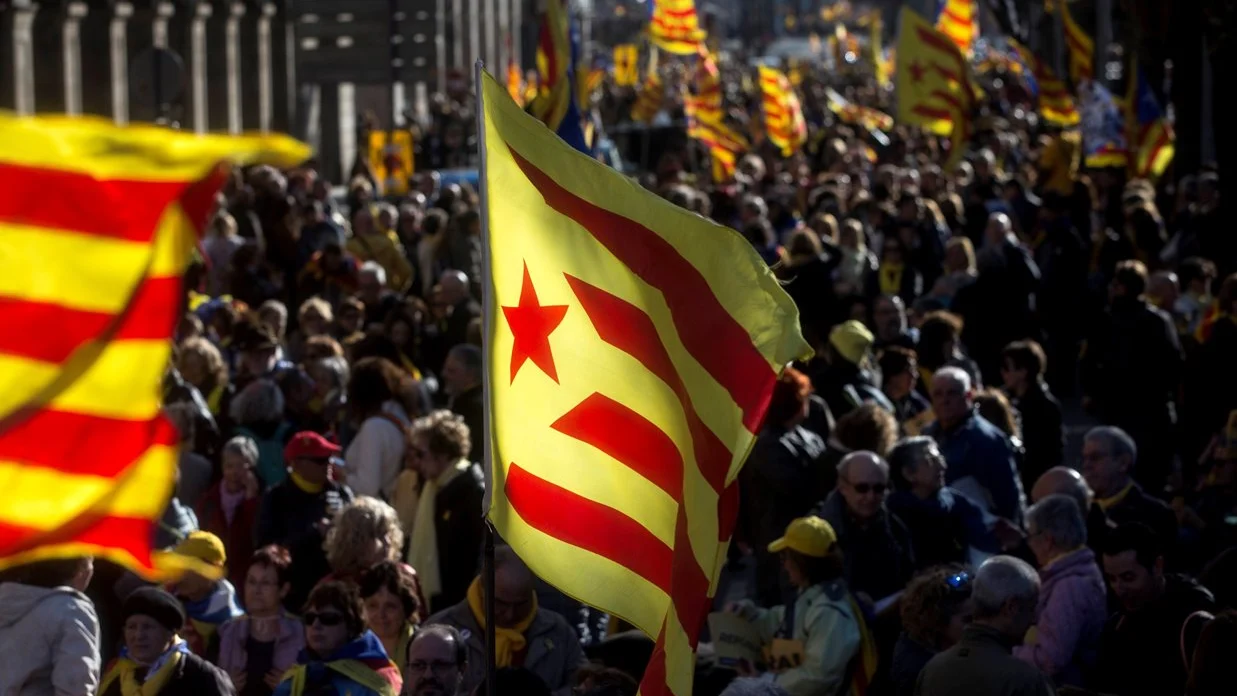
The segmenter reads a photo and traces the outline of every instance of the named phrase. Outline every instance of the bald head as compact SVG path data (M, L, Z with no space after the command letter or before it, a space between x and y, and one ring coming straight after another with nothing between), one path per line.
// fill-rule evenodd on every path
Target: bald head
M466 297L469 291L469 280L467 274L458 270L447 270L440 276L440 286L442 290L444 300L448 303L453 305Z
M1037 503L1050 495L1064 495L1073 499L1085 513L1090 507L1092 493L1081 473L1071 467L1059 466L1050 469L1038 478L1032 489L1032 502Z
M856 451L844 456L837 466L839 478L864 477L872 473L888 476L888 464L878 455L869 451Z

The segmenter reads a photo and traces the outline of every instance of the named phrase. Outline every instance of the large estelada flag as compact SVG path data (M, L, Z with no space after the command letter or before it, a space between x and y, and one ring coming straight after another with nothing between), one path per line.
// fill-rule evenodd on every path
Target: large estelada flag
M648 29L650 40L657 46L670 53L680 55L689 55L696 54L706 38L706 34L699 26L699 20L694 0L652 0L652 13Z
M797 310L765 263L739 234L675 206L601 164L571 150L516 107L493 78L483 78L484 163L490 269L485 329L491 476L489 515L500 535L538 575L571 596L624 619L657 640L642 686L643 695L690 696L697 640L734 525L738 499L736 477L754 441L779 373L788 362L811 352L799 332Z
M952 165L960 156L963 145L969 137L972 112L979 91L972 78L969 63L956 44L908 6L903 4L900 14L896 77L897 122L920 126L937 135L950 136L953 146L950 157Z
M160 410L160 384L171 353L170 339L180 311L182 274L226 174L221 160L263 161L290 166L306 159L309 149L283 136L234 138L181 134L155 127L120 128L96 119L21 118L0 114L0 326L0 529L0 568L37 560L92 554L116 562L151 578L161 574L151 550L154 528L171 494L176 474L178 437Z

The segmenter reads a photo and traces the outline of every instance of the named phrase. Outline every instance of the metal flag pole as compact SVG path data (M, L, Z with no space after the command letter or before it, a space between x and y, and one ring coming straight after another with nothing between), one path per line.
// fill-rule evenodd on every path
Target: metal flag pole
M480 223L482 254L482 304L483 308L482 327L483 449L483 464L486 476L482 515L488 517L495 478L493 474L490 357L490 343L492 330L494 293L492 284L489 217L488 202L489 198L484 91L484 62L480 59L475 62L474 83L477 98L478 178L481 210ZM496 695L496 670L495 577L494 557L495 553L495 531L487 518L485 524L483 571L486 657L486 695Z

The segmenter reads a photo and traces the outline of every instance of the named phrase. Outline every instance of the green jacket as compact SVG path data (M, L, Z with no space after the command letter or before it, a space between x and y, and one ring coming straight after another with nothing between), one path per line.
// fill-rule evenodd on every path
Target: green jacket
M803 644L804 661L801 665L778 674L775 681L792 696L836 696L847 692L850 686L850 667L861 647L861 634L844 581L839 579L828 583L817 584L802 591L796 600L793 611L793 626L789 636L781 632L786 619L786 606L780 606L769 609L756 609L754 622L766 644L776 637L793 639Z

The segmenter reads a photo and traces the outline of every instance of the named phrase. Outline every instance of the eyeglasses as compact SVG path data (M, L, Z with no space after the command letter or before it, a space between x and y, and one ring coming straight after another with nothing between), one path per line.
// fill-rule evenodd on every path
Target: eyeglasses
M962 571L950 576L945 579L946 584L955 590L968 590L969 588L971 577L966 571Z
M445 673L455 669L458 663L452 661L438 660L430 662L419 660L407 663L407 670L412 674L422 674L428 670L437 673Z
M850 485L858 494L863 495L870 493L874 493L878 495L884 494L888 488L887 484L881 483L850 483Z
M311 626L319 622L325 627L332 627L340 625L344 620L343 615L337 612L318 612L308 611L303 614L303 623L307 626Z

